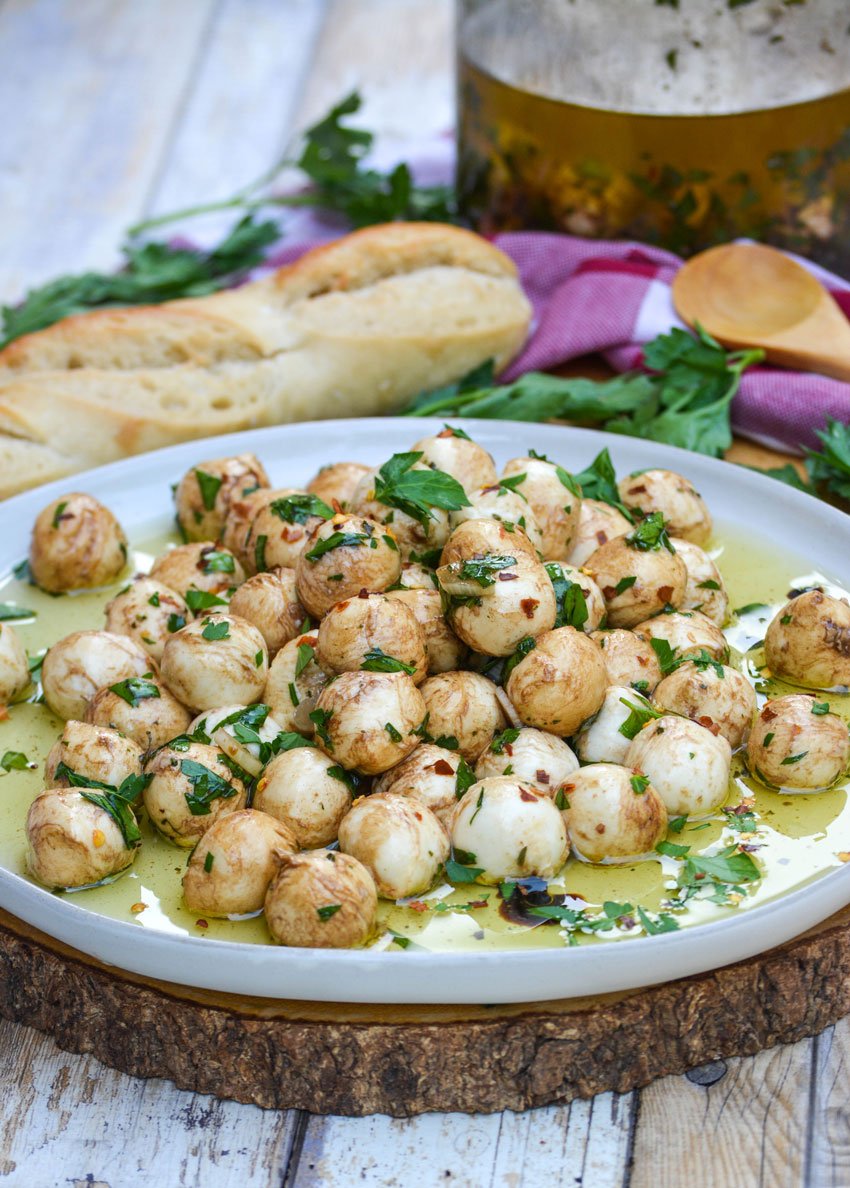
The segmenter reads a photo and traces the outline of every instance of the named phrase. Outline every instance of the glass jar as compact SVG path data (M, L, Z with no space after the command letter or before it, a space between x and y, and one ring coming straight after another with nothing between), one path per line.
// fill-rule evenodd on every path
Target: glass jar
M662 245L685 254L743 235L799 251L845 274L850 273L850 5L847 0L460 0L458 7L459 144L458 189L462 209L475 227L486 233L517 228L551 229L595 237L627 237Z

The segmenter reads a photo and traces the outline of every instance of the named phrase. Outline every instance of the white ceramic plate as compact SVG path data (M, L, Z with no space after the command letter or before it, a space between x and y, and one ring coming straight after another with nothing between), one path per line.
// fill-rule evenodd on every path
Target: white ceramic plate
M58 897L0 866L0 905L28 923L100 960L142 975L214 990L280 998L362 1002L441 1003L532 1001L621 990L686 976L743 959L797 936L850 902L850 864L837 869L778 900L735 913L730 918L631 941L560 949L471 952L330 951L280 948L171 935L93 914L69 897ZM350 459L377 465L427 432L440 431L441 421L394 419L319 422L271 428L189 443L117 463L23 494L1 505L0 572L6 572L27 552L32 519L47 502L70 489L86 490L109 504L132 538L171 519L170 484L197 460L252 450L263 460L275 485L300 485L329 460ZM741 524L779 549L787 541L815 567L850 586L850 517L786 486L738 467L654 443L566 427L481 421L457 421L501 463L530 447L550 454L566 467L580 470L607 445L619 474L659 465L683 472L694 481L718 521Z

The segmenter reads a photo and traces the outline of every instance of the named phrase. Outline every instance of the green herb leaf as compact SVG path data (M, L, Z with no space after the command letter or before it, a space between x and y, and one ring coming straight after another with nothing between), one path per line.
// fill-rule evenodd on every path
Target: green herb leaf
M477 781L474 773L461 755L456 773L455 794L457 799L460 799L468 789Z
M422 458L422 451L394 454L380 469L375 479L375 498L379 502L402 511L427 528L432 518L431 509L436 508L448 511L457 510L470 505L464 489L457 480L442 471L429 469L413 470L414 465Z
M517 475L499 479L498 486L503 490L518 494L523 498L525 498L518 489L527 478L527 473L521 473Z
M268 538L267 534L258 534L254 550L254 558L255 566L258 572L263 572L267 570L266 557L266 549Z
M204 639L210 642L224 640L230 638L229 624L228 620L216 622L212 620L207 620L201 634Z
M345 784L352 796L357 795L360 789L360 778L354 773L348 771L339 765L335 765L327 769L327 774Z
M227 600L215 594L206 591L189 588L185 594L185 600L190 610L194 613L217 606L227 606Z
M691 851L689 846L675 844L662 839L655 848L658 853L675 858L681 858L686 856Z
M167 629L169 633L173 633L181 629L186 626L186 619L182 614L172 613L168 616L167 623Z
M630 588L636 583L637 579L636 575L632 575L621 578L617 583L615 587L615 595L617 596L623 593Z
M132 677L109 687L111 691L128 703L132 708L136 708L142 700L162 697L160 690L153 681L140 677Z
M618 727L619 733L631 741L650 720L661 718L663 714L655 710L645 699L638 697L637 705L623 696L619 701L631 711L628 718Z
M326 520L331 519L334 514L333 509L322 500L313 494L294 494L274 500L269 506L269 511L284 522L291 523L306 524L311 517L317 517Z
M195 469L194 473L199 487L204 507L208 512L214 509L217 495L222 485L222 478L210 474L199 469Z
M190 783L192 791L185 793L185 800L193 817L210 814L212 802L217 799L230 799L238 793L235 786L204 765L194 760L184 758L180 765L181 771Z
M472 581L484 588L493 586L496 581L495 574L517 564L516 558L512 556L489 554L482 558L465 560L457 570L456 575L459 579Z
M314 723L315 729L317 734L324 744L329 750L333 750L333 744L328 732L328 726L333 715L333 710L315 709L309 713L310 720Z
M630 778L630 782L633 792L637 795L643 795L649 786L650 782L647 776L639 774L635 774Z
M21 752L15 751L6 751L0 759L0 765L7 773L11 770L26 770L30 764L27 755Z
M826 430L815 430L823 446L821 451L808 451L806 464L813 482L823 486L829 494L850 501L850 426L828 417Z
M368 543L370 538L367 534L363 533L334 531L328 538L318 540L311 550L303 555L307 560L313 563L317 562L321 557L334 550L341 547L359 547Z
M295 675L296 679L300 677L304 671L314 658L315 654L315 649L311 644L302 642L297 645L297 657L295 671Z
M647 935L655 935L678 930L680 926L674 916L667 913L657 913L654 918L639 905L637 911L639 920Z
M799 762L809 754L808 750L803 752L787 757L782 760L780 765L784 766L787 765L793 765Z
M36 612L15 604L5 603L0 603L0 622L36 618Z
M676 552L670 541L663 516L661 512L653 512L638 523L634 530L624 537L628 546L640 551L655 551L663 547L672 553Z
M695 885L707 879L713 882L737 885L760 880L761 873L756 863L750 855L732 846L713 856L688 856L679 877L680 885Z
M393 743L398 743L402 741L402 735L392 723L386 722L384 728Z
M582 629L589 616L586 598L580 585L564 576L560 564L556 562L546 562L545 567L553 586L556 602L556 618L554 627L572 626L578 630Z
M447 880L453 884L460 883L471 883L484 872L484 868L478 868L477 866L459 861L460 857L469 858L473 864L475 860L475 855L466 855L461 852L455 851L455 857L447 860L445 867Z
M331 918L335 914L341 910L341 904L330 904L316 908L318 917L324 922Z
M388 673L403 672L412 677L417 668L385 653L379 647L373 647L366 653L360 666L361 670L379 673Z
M760 602L753 602L735 609L733 613L736 617L741 617L751 613L757 610L768 609L767 604Z
M530 636L525 636L518 644L513 654L509 657L504 666L503 673L503 680L506 683L510 675L517 666L536 646L536 640Z
M826 702L820 703L814 701L811 708L811 712L813 715L820 716L826 715L830 713L830 703Z
M202 551L202 571L207 574L216 573L226 573L231 574L235 573L235 561L232 554L226 551L214 550Z
M214 863L214 855L212 851L208 851L205 857L203 867L205 873L210 873Z
M520 729L511 727L504 730L495 736L492 740L489 747L490 752L499 755L503 754L506 748L511 746L517 739L520 733Z

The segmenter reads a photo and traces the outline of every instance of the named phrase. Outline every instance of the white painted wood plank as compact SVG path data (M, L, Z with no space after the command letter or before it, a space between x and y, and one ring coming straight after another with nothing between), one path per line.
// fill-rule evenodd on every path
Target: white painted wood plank
M110 1188L136 1188L141 1184L156 1184L168 1188L246 1188L279 1188L288 1159L297 1114L264 1110L179 1090L166 1081L144 1081L110 1070L91 1057L79 1057L60 1051L50 1039L30 1029L0 1021L0 1183L5 1188L49 1188L53 1185L106 1185Z
M848 1100L848 1085L850 1081L850 1019L845 1019L816 1038L811 1100L812 1104L808 1169L808 1183L814 1188L845 1188L850 1182L850 1104Z
M3 113L3 134L0 138L0 221L3 248L0 258L0 299L11 300L31 285L63 273L114 265L125 228L140 211L151 185L214 8L214 0L15 0L0 7L0 109Z

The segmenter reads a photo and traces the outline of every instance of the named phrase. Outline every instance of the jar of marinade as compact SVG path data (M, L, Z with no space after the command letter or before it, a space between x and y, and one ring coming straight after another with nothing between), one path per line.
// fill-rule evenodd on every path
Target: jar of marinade
M846 0L458 0L459 151L458 186L462 210L482 232L521 228L551 229L595 237L628 237L659 244L685 254L743 235L795 250L850 275L850 3Z

